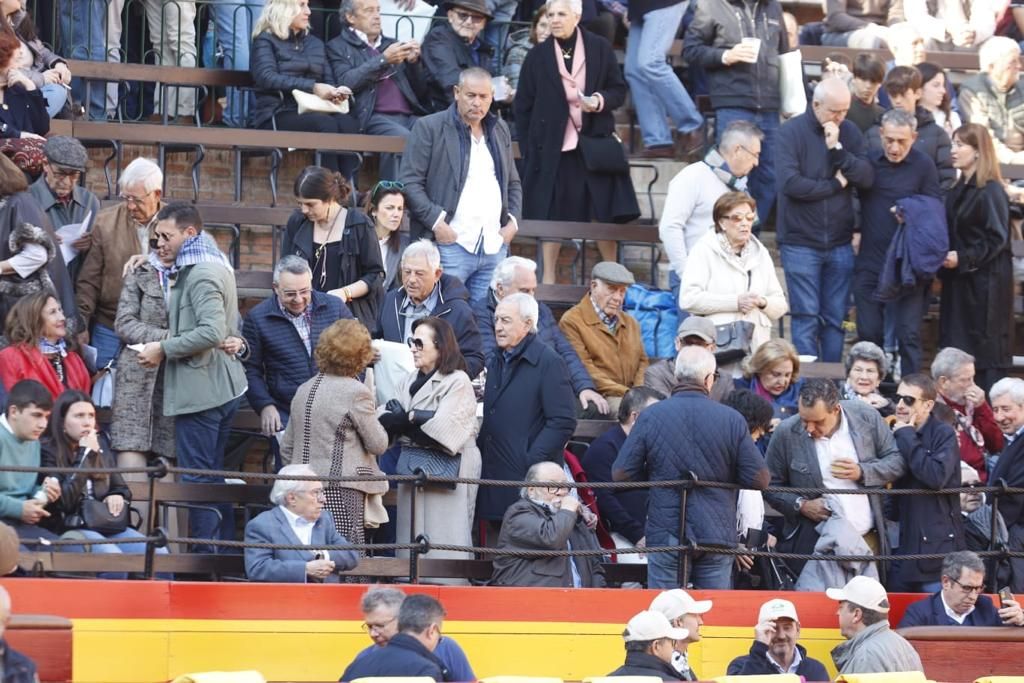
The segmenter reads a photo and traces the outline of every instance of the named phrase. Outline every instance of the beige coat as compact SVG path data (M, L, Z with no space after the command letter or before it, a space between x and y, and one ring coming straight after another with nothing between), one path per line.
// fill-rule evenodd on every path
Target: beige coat
M435 374L410 398L409 390L418 373L410 373L398 387L398 399L407 411L416 410L435 411L435 416L421 426L422 431L454 454L461 454L459 477L478 478L481 472L481 456L476 443L478 424L476 417L476 399L470 379L463 371L457 371L447 375ZM414 536L425 532L433 543L463 545L471 545L471 532L478 486L460 484L453 490L435 487L427 487L416 495L416 527ZM397 539L400 544L411 539L410 510L411 486L403 483L399 488L397 527ZM431 551L428 557L440 559L450 558L471 559L469 554L443 551Z
M649 363L644 347L638 322L624 311L618 314L619 323L614 334L610 332L598 316L588 293L561 317L559 326L575 350L594 383L598 392L606 397L621 397L632 387L643 385L645 371Z
M340 477L383 476L375 459L388 448L388 435L376 418L373 396L370 389L355 379L319 373L298 388L291 404L291 414L280 445L282 464L308 463L318 475ZM324 483L331 487L355 489L368 494L383 494L389 489L386 481Z

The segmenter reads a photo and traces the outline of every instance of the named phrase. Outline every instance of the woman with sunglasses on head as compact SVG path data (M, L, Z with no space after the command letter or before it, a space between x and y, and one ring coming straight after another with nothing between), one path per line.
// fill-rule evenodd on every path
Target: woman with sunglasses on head
M282 239L280 255L296 254L308 262L313 274L313 288L340 298L357 318L370 330L376 327L379 308L384 296L383 282L384 270L379 243L375 238L372 223L362 211L344 206L352 192L348 182L339 174L318 166L307 166L295 180L294 191L299 207L290 218Z
M24 296L15 303L6 318L5 333L9 346L0 351L0 377L7 392L21 380L30 379L38 381L49 390L54 399L67 389L89 391L91 383L89 373L82 358L77 351L77 345L69 331L67 321L60 303L50 291L41 291Z
M442 318L427 317L413 322L410 343L416 370L399 385L398 396L381 409L379 419L391 438L395 439L405 448L413 447L426 448L443 456L459 458L458 477L477 478L481 472L481 456L476 444L478 425L476 418L476 398L452 326ZM416 493L415 530L410 519L412 486L400 483L397 526L397 542L404 542L422 533L428 534L433 544L471 545L471 534L477 490L477 485L458 484L453 488L429 485ZM432 550L441 558L471 559L471 554Z
M401 256L408 244L408 232L400 232L404 222L406 202L403 183L396 181L380 180L367 195L365 209L366 213L374 223L374 229L379 245L384 268L383 291L389 291L402 285L399 276Z

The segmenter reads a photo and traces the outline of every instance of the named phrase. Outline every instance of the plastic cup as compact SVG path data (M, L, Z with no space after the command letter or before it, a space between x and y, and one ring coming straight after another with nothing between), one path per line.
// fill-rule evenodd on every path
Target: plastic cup
M752 62L753 63L757 61L762 42L761 39L753 37L743 37L741 43L743 44L752 46L754 49L754 54Z

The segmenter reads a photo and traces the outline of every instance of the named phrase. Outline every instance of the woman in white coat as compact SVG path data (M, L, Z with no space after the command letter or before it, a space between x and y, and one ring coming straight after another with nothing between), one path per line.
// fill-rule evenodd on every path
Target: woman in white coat
M742 319L755 323L751 352L771 337L772 325L788 311L788 305L769 252L752 232L756 211L755 200L744 192L727 192L716 201L713 211L714 229L699 240L688 258L681 285L679 307L692 314L709 317L717 326Z
M433 316L414 321L409 341L416 370L399 385L397 398L388 402L379 417L381 423L391 436L404 448L411 446L429 449L446 457L459 458L458 477L479 478L481 471L481 457L476 442L478 430L475 394L453 329L447 321ZM429 484L416 494L415 529L413 534L410 503L413 484L401 483L399 487L397 514L397 541L403 544L419 533L428 535L432 544L471 545L471 532L478 486L458 483L454 488ZM430 558L472 559L469 553L430 550Z

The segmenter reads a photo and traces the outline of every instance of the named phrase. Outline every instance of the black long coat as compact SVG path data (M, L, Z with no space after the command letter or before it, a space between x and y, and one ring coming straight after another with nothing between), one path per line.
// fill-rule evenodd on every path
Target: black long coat
M950 250L957 252L959 263L956 269L941 269L942 293L940 312L940 347L953 346L974 355L976 367L980 369L1008 367L1011 361L1013 276L1009 234L1009 213L1007 196L999 181L990 181L983 187L978 187L974 178L966 182L961 180L947 192L946 203Z
M569 115L569 108L556 59L555 37L550 38L531 49L523 62L514 107L518 138L524 158L523 189L523 218L547 219L553 202L564 134ZM582 114L582 135L598 137L610 136L615 130L614 111L624 103L627 89L611 45L604 38L578 28L582 33L586 66L585 95L600 93L604 99L603 111ZM609 220L624 222L634 219L640 214L629 173L617 175L587 173L586 179L592 199L604 203L604 207L594 206L596 216L606 213Z

